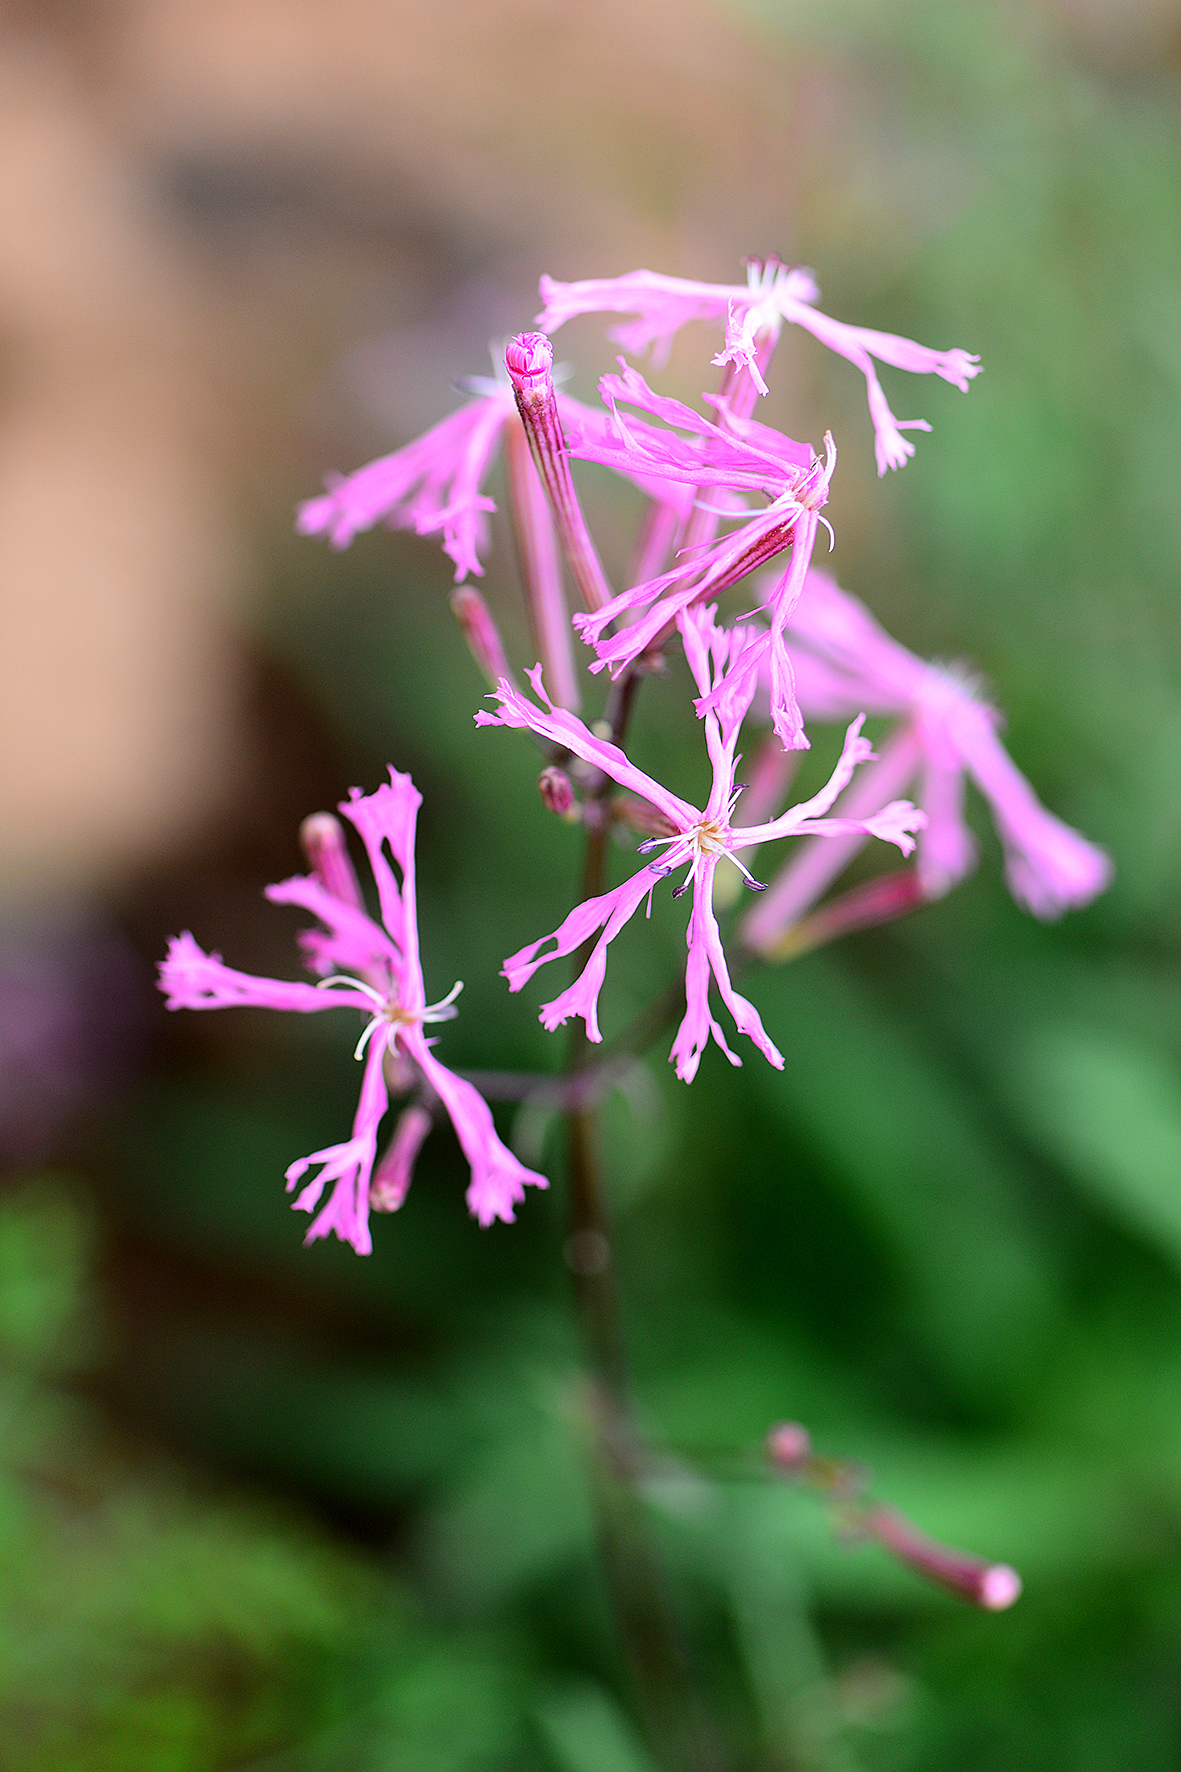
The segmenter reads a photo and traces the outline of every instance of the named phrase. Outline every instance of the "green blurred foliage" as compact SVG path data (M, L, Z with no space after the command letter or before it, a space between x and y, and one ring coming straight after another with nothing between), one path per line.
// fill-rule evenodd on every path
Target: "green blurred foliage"
M1104 901L1050 929L1009 904L984 816L979 874L955 896L895 928L743 981L789 1061L783 1074L709 1054L691 1091L670 1076L665 1035L607 1104L605 1142L639 1408L665 1459L646 1490L691 1648L744 1766L772 1772L1166 1771L1181 1752L1181 1047L1178 865L1181 860L1181 549L1175 515L1181 381L1176 29L1102 37L1103 8L921 1L812 7L765 0L740 23L789 43L838 123L817 123L788 240L751 242L815 264L832 313L984 356L969 396L885 373L890 399L935 425L904 474L876 484L859 377L790 339L766 416L800 435L839 435L835 571L919 652L972 657L1009 713L1012 751L1049 805L1112 849L1117 881ZM607 1612L587 1494L585 1404L562 1264L561 1144L552 1115L498 1110L504 1130L556 1177L513 1226L481 1231L463 1213L464 1166L448 1132L431 1137L404 1210L376 1226L372 1260L324 1243L305 1253L281 1188L288 1161L339 1136L355 1098L347 1026L232 1015L198 1019L111 1138L105 1198L118 1231L96 1282L89 1196L57 1182L10 1198L0 1219L4 1437L0 1765L40 1772L263 1766L277 1772L643 1772L647 1765ZM391 760L420 785L421 936L428 993L465 979L462 1013L439 1049L453 1066L555 1069L558 1050L534 1019L541 985L509 998L496 965L564 915L579 867L576 838L541 808L528 739L471 725L482 686L447 613L448 572L424 542L379 534L337 557L301 541L282 553L264 633L367 787ZM933 1535L1020 1567L1027 1591L1011 1614L978 1617L866 1546L842 1544L816 1501L759 1473L760 1437L780 1417L807 1421L821 1450L870 1463L878 1491ZM616 942L602 1009L608 1036L664 987L683 952L684 910L663 898ZM635 726L638 759L690 795L705 776L699 741L675 682L647 686ZM518 658L527 647L505 568L487 581ZM136 1427L120 1440L98 1402Z

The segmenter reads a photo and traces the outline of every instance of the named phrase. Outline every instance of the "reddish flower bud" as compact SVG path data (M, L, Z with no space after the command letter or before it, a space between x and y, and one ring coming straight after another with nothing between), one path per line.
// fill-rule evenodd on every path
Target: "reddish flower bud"
M371 1211L393 1213L403 1204L409 1188L417 1155L433 1124L431 1114L420 1105L411 1103L400 1114L391 1142L373 1174L369 1189L369 1206Z
M300 828L300 841L309 865L321 885L334 897L358 910L363 910L363 900L358 880L348 853L343 827L337 817L327 813L317 813L304 819Z
M542 770L538 779L539 793L547 809L563 819L569 819L575 807L575 796L570 780L565 771L551 764Z
M554 356L552 345L545 333L529 332L515 336L506 347L506 365L517 396L518 406L524 404L535 406L547 404L553 397L552 373Z
M783 1469L795 1471L801 1468L811 1455L811 1440L808 1431L799 1423L780 1423L770 1430L765 1442L766 1453L771 1462Z
M460 624L472 655L492 689L503 678L512 681L512 675L496 623L483 596L474 587L463 585L451 593L451 606Z
M1016 1571L1006 1565L990 1563L953 1548L942 1545L922 1535L901 1515L885 1507L874 1505L863 1510L858 1525L863 1530L910 1568L984 1609L1003 1610L1015 1603L1022 1591L1022 1582Z

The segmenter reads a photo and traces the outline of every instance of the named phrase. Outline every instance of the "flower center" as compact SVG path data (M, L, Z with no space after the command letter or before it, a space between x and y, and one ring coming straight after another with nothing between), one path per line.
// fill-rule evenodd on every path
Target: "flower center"
M361 991L375 1006L354 1051L354 1058L361 1059L376 1029L383 1028L386 1046L392 1045L398 1028L422 1023L447 1021L456 1018L458 1013L453 1002L463 988L462 981L457 981L444 999L433 1005L425 1005L419 1009L409 1009L399 1003L396 992L384 994L364 981L348 974L336 974L319 981L317 988L323 989L341 985Z
M671 872L685 860L689 860L689 870L684 880L673 892L674 899L682 896L698 879L702 864L707 857L728 857L741 872L747 885L758 892L766 889L764 883L758 882L733 852L738 845L730 821L742 787L734 788L724 818L704 818L674 837L650 839L639 845L638 853L645 854L659 847L670 846L675 858L647 864L653 873L663 876Z
M730 834L729 829L716 820L704 819L686 834L694 849L696 856L718 855L727 854L730 846Z

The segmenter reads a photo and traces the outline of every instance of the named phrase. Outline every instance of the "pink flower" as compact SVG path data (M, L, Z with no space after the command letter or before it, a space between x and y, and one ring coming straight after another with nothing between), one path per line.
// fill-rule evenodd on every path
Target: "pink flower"
M482 381L480 395L400 450L376 459L348 476L326 475L326 493L302 503L297 510L297 530L304 535L325 535L338 550L348 546L357 534L381 522L391 528L408 528L423 536L442 530L444 551L456 566L455 581L483 572L478 553L486 538L486 516L496 509L494 501L479 491L506 423L515 413L511 387Z
M784 1059L768 1036L754 1007L733 989L712 904L714 874L720 860L728 856L755 890L760 890L734 851L777 838L814 832L840 835L855 831L884 837L909 853L923 816L902 802L858 822L822 817L859 765L873 755L856 719L849 729L840 761L829 782L818 794L775 819L752 827L734 827L736 742L751 696L745 692L719 700L719 711L704 716L705 738L714 776L705 808L698 810L639 769L616 746L595 737L580 719L548 700L538 667L528 674L544 709L504 681L497 687L498 713L478 712L477 724L524 728L582 758L649 803L666 822L667 834L640 845L640 854L664 847L664 857L643 867L620 887L577 906L551 936L530 944L506 960L503 970L512 990L519 990L544 962L573 952L598 931L602 932L579 979L540 1011L543 1024L552 1030L573 1014L583 1016L591 1041L601 1040L596 1008L605 973L608 946L662 878L682 866L688 869L674 896L693 888L693 905L687 933L686 1011L670 1053L680 1079L691 1082L711 1035L733 1065L740 1063L708 1007L711 975L739 1032L746 1034L777 1069ZM691 671L703 696L711 694L741 658L751 638L749 629L719 630L712 606L684 612L679 622ZM547 954L537 952L549 942L555 944Z
M928 822L917 851L920 876L927 896L940 896L973 866L976 845L963 819L964 776L973 780L989 803L1004 848L1006 879L1015 898L1034 915L1047 920L1089 902L1108 885L1112 868L1106 854L1045 809L996 736L1002 716L981 698L966 675L922 660L884 632L863 605L820 572L811 571L788 627L800 704L810 718L844 720L852 708L901 717L908 724L890 746L896 757L894 783L917 777Z
M772 714L775 730L786 749L807 747L794 692L791 663L783 642L784 627L805 579L837 455L830 435L826 439L826 457L822 464L810 449L753 420L733 420L723 402L713 400L726 424L713 423L675 399L658 396L621 358L622 374L605 376L599 384L617 435L575 440L571 453L617 469L667 475L674 483L718 487L728 502L725 515L742 526L732 534L684 552L674 569L626 591L598 610L573 617L584 638L595 645L598 658L591 671L608 667L614 677L646 652L681 613L731 585L790 546L792 559L762 605L770 611L770 628L747 646L724 683L698 702L698 712L720 711L719 697L754 691L756 673L764 663L773 685ZM620 402L636 406L691 434L686 438L619 413ZM612 635L608 628L622 613L647 606L647 613ZM736 504L734 494L761 494L770 502L753 511Z
M478 396L405 447L373 461L347 476L327 475L325 493L298 506L296 528L303 535L325 535L336 549L346 548L357 534L379 523L425 535L442 531L444 551L456 566L455 583L484 572L479 553L487 546L487 516L496 510L495 502L480 490L507 424L517 419L516 397L509 382L474 376L465 383ZM607 418L559 392L556 400L563 425L594 435L606 430ZM642 484L649 496L659 496L661 487Z
M369 1208L399 1205L409 1183L409 1167L426 1130L420 1116L403 1128L379 1170L377 1193L371 1203L378 1130L389 1104L384 1061L411 1063L445 1107L473 1173L466 1197L471 1212L486 1226L496 1217L511 1223L525 1184L547 1187L546 1178L523 1167L496 1135L489 1108L476 1089L434 1058L423 1024L453 1019L458 983L442 1002L428 1006L418 952L415 891L414 834L420 798L409 776L391 771L391 782L367 797L355 789L340 808L362 837L378 889L381 923L366 914L342 841L333 842L334 821L316 819L306 840L319 878L299 876L266 888L271 902L301 905L325 925L299 937L311 970L321 975L318 985L256 977L232 970L217 955L204 953L189 934L174 939L159 972L169 1009L248 1005L308 1013L349 1006L367 1018L355 1055L366 1062L351 1138L293 1162L285 1173L289 1192L312 1166L320 1170L295 1199L295 1208L313 1212L328 1182L333 1190L311 1225L306 1242L334 1233L362 1254L370 1253ZM401 889L385 854L386 845L401 873Z
M901 466L914 451L902 430L931 428L923 420L897 421L890 410L873 367L873 358L915 373L936 373L963 391L979 370L979 359L961 350L937 352L896 336L856 327L832 319L813 308L819 292L809 270L786 266L773 258L747 260L748 286L721 286L668 277L641 270L620 277L563 284L543 275L539 288L545 307L534 323L550 333L575 315L606 311L636 315L635 319L613 329L612 336L630 352L653 349L657 367L665 360L673 335L690 320L726 320L725 345L713 362L744 367L764 395L768 389L758 364L759 335L777 334L783 320L801 326L861 370L866 379L879 473Z

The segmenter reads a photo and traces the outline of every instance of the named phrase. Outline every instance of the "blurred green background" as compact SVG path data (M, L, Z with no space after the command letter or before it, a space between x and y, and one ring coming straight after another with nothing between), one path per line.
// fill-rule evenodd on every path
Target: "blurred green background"
M11 364L0 461L13 711L27 710L11 786L0 1021L5 1188L0 1198L0 1767L21 1772L173 1772L248 1765L280 1772L644 1772L593 1550L556 1123L524 1111L501 1127L555 1184L488 1232L464 1215L465 1168L449 1134L430 1139L403 1212L376 1222L374 1256L301 1243L280 1180L292 1157L344 1135L357 1085L342 1018L163 1015L150 984L166 935L187 926L239 968L292 975L295 917L261 902L261 885L296 870L298 820L397 765L420 786L421 933L428 992L466 981L443 1056L456 1067L556 1067L532 988L510 999L495 966L562 916L579 866L576 838L542 811L528 739L470 725L482 687L447 610L448 565L426 541L376 534L341 556L287 534L292 501L450 409L449 377L485 368L485 341L531 320L536 275L610 275L638 266L728 281L747 250L813 265L828 313L983 357L970 394L885 371L893 409L932 421L904 473L877 482L860 376L801 335L781 343L765 417L803 438L838 437L832 570L917 652L974 661L1009 717L1008 745L1048 805L1112 851L1116 883L1092 909L1045 928L1009 903L985 817L975 878L913 919L745 981L788 1061L784 1073L707 1058L691 1090L674 1082L663 1039L607 1106L608 1170L640 1412L653 1437L687 1456L649 1496L696 1664L743 1767L872 1772L1163 1772L1181 1757L1181 700L1177 500L1181 379L1181 15L1174 4L970 3L608 7L593 29L571 6L462 7L431 25L379 0L285 6L250 4L12 8L1 47L17 153L0 204ZM802 1419L823 1452L868 1463L878 1491L933 1535L1019 1567L1027 1590L1012 1613L983 1617L923 1586L873 1547L839 1545L815 1500L752 1475L767 1426ZM665 983L683 950L683 911L667 902L619 941L603 1009L608 1035ZM642 700L635 754L698 780L673 681ZM613 350L591 321L558 335L586 396ZM510 551L502 531L486 589L524 661ZM705 330L678 349L664 386L696 396ZM21 555L30 461L50 502ZM587 480L599 525L627 513Z

